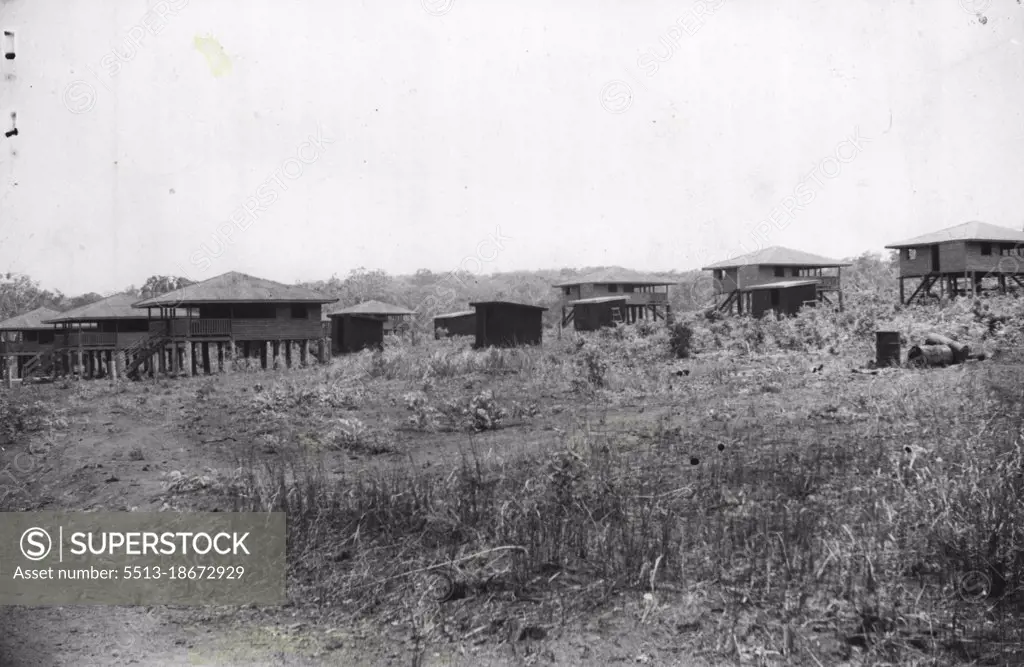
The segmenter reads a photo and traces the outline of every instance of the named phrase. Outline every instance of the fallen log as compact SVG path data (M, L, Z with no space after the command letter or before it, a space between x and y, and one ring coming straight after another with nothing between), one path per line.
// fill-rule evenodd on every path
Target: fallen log
M947 346L952 350L954 357L954 363L961 363L967 360L971 353L969 346L964 344L959 343L945 336L935 333L928 333L925 338L926 345L943 345Z
M911 347L908 353L907 363L912 366L923 367L942 367L956 363L953 349L946 345L922 345Z

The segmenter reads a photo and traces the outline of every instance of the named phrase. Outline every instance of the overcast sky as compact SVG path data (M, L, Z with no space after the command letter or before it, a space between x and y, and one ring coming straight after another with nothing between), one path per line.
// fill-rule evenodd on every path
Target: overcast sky
M16 30L16 80L3 80L2 107L17 110L19 134L0 145L0 270L23 272L66 294L113 291L156 274L187 275L198 281L233 269L287 282L343 275L353 268L501 271L615 264L643 270L690 269L762 246L780 245L840 258L880 249L889 242L973 219L1021 229L1024 220L1024 8L1015 0L709 0L705 3L595 0L483 0L295 1L229 0L8 0L0 9L2 27Z

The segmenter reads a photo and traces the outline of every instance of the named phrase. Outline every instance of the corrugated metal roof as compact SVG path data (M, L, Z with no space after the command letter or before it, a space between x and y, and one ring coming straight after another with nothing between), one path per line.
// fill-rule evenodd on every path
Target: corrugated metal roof
M954 241L974 241L1024 243L1024 231L999 226L979 221L970 221L964 223L919 236L903 241L886 245L887 249L892 249L935 244Z
M469 305L474 307L482 305L504 305L536 309L546 311L548 308L531 304L521 303L499 300L494 300L492 301L487 301L471 302Z
M230 272L209 279L196 284L136 303L135 308L185 306L216 303L337 303L337 298L327 297L313 290L297 286L287 285L237 272Z
M779 246L773 246L750 253L702 267L702 270L711 270L763 265L776 266L800 266L820 268L851 266L851 263Z
M355 314L388 315L412 315L413 311L403 307L375 300L370 300L348 307L337 309L333 309L327 312L328 315Z
M60 316L60 312L46 307L42 307L31 311L8 319L0 323L0 331L50 330L54 328L51 324L43 324L44 321Z
M474 310L467 310L463 311L459 311L450 313L441 314L434 317L435 320L440 319L445 319L468 316L474 316L477 312Z
M814 280L793 280L789 281L781 281L773 283L769 283L741 288L740 291L745 292L772 289L784 289L801 286L812 285L816 285L818 281Z
M553 286L558 287L564 287L588 284L634 284L657 285L672 285L679 281L666 279L632 270L617 267L613 267L590 272Z
M627 297L623 296L613 297L610 296L606 297L595 297L567 302L571 305L592 304L596 304L609 302L626 301Z
M46 322L79 322L120 319L146 319L147 315L145 311L141 311L132 307L133 302L138 298L135 294L123 293L111 296L89 304L72 309L58 315ZM178 316L185 317L187 312L179 309Z

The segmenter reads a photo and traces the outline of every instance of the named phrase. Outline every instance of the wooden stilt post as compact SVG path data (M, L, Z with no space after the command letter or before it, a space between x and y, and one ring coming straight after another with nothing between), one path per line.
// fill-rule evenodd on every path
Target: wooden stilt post
M81 337L82 335L80 330L79 335L77 363L78 373L79 377L83 378L85 373L85 369L84 350L83 350Z
M192 339L187 338L183 347L185 359L184 360L185 372L188 377L194 377L195 373L194 352L194 345Z
M905 306L905 291L904 278L900 277L898 281L899 283L899 294L900 304Z
M13 356L6 356L4 360L4 374L5 386L9 389L13 388Z
M301 363L303 367L309 365L309 339L304 339L301 344Z

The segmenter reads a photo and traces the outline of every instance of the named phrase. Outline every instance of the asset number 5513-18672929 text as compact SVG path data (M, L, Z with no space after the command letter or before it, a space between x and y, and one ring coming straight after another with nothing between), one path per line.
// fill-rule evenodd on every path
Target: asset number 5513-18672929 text
M177 580L239 580L244 574L244 567L238 566L125 566L123 570L123 579L130 580L156 580L160 579Z

